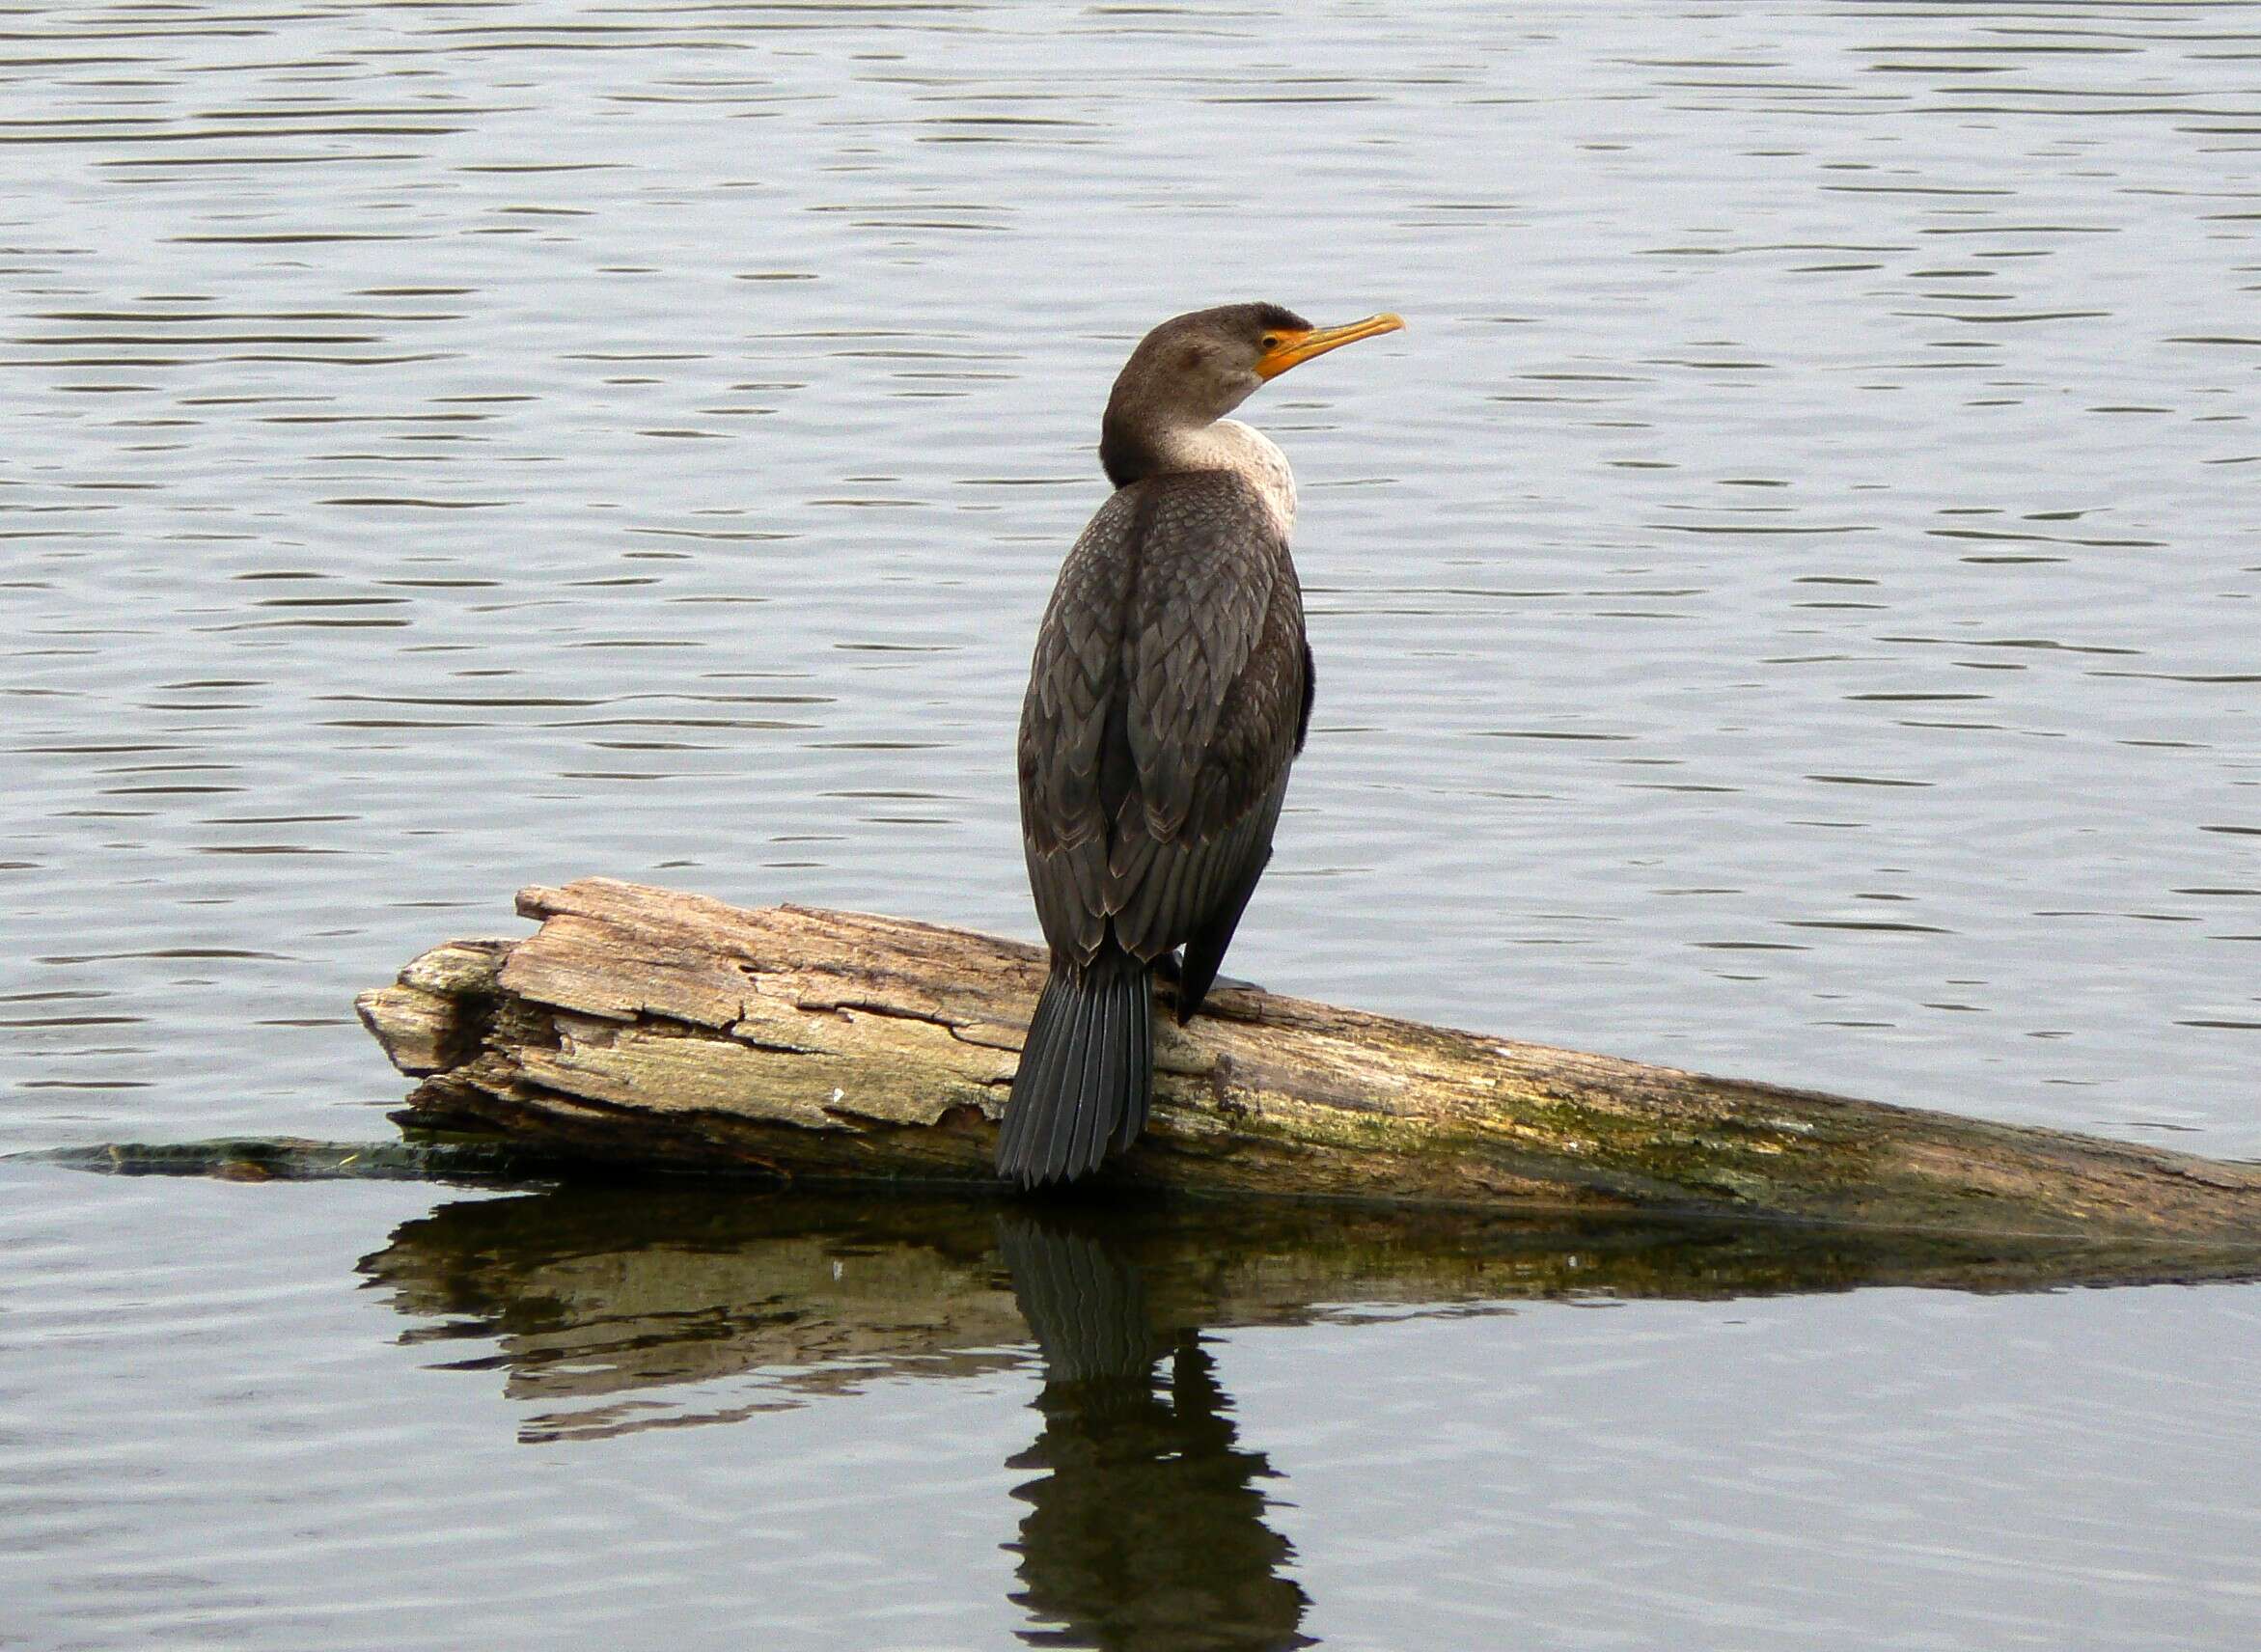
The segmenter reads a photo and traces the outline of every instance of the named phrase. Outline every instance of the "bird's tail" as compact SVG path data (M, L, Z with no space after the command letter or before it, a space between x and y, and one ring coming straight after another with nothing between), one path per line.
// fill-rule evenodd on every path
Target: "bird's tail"
M1094 1169L1109 1151L1128 1147L1146 1122L1152 1077L1151 968L1111 945L1081 969L1056 956L1036 1006L1012 1088L997 1148L997 1172L1030 1187L1080 1177Z

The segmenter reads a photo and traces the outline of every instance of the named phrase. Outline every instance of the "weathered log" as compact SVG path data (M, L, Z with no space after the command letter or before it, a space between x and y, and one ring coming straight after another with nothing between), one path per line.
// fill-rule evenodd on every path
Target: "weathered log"
M1184 1030L1157 1015L1156 1103L1145 1138L1104 1173L1115 1182L1197 1192L1367 1198L1452 1204L1721 1213L1924 1230L2109 1237L2251 1253L2261 1248L2261 1169L2109 1141L1722 1079L1420 1025L1247 989L1230 989ZM984 1180L1006 1088L1043 968L1036 949L986 936L884 917L783 907L757 910L610 879L522 892L518 909L542 924L529 939L452 942L425 954L357 1006L398 1067L423 1081L395 1118L408 1129L496 1137L563 1160L795 1179Z

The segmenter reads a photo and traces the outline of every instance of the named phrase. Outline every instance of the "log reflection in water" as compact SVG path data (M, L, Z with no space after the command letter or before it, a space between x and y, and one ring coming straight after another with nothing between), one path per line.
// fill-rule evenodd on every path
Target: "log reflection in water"
M1035 1442L1009 1461L1023 1471L1018 1601L1034 1621L1022 1637L1033 1643L1084 1647L1263 1649L1302 1646L1306 1596L1282 1570L1290 1550L1266 1521L1266 1457L1240 1445L1200 1333L1211 1328L1377 1320L1414 1312L1509 1312L1518 1299L1616 1296L1716 1298L1893 1284L2007 1291L2194 1277L2140 1247L1593 1217L1518 1217L1260 1203L1046 1209L960 1200L761 1195L708 1185L570 1188L532 1196L461 1199L401 1225L360 1270L412 1322L403 1341L480 1345L459 1368L503 1371L508 1393L536 1407L519 1437L535 1443L731 1419L858 1389L883 1376L963 1376L1027 1364L1032 1336L1045 1365Z
M466 1365L501 1370L510 1395L544 1408L521 1431L529 1441L723 1419L860 1388L881 1375L967 1375L1016 1365L1030 1335L997 1234L997 1205L971 1200L753 1194L737 1186L584 1187L448 1203L402 1226L360 1269L414 1324L404 1341L486 1343ZM1111 1250L1140 1270L1154 1323L1179 1330L1360 1320L1409 1311L1503 1311L1514 1300L1587 1296L1714 1298L1891 1284L2008 1291L2198 1277L2140 1246L1597 1217L1488 1215L1242 1202L1233 1206L1117 1204L1097 1211ZM717 1384L735 1379L738 1389L719 1407Z

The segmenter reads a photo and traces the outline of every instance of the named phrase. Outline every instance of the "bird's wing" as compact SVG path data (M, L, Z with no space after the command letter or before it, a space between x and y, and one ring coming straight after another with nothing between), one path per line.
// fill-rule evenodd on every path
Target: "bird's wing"
M1066 557L1039 629L1019 731L1017 753L1024 842L1033 894L1047 941L1057 950L1088 963L1104 938L1110 810L1102 796L1103 777L1119 788L1125 759L1120 751L1101 771L1112 724L1115 746L1122 746L1123 620L1134 565L1130 552L1143 512L1144 488L1126 488L1114 494L1093 517Z
M1215 810L1214 790L1239 771L1254 753L1243 748L1255 730L1225 728L1227 714L1249 709L1234 703L1236 690L1263 635L1275 588L1288 564L1284 539L1269 510L1246 482L1230 473L1199 473L1158 479L1138 547L1138 575L1125 636L1128 704L1126 730L1147 833L1162 840L1175 839L1199 805Z
M1224 922L1218 952L1265 861L1300 730L1307 676L1301 600L1283 537L1258 496L1241 479L1222 472L1158 477L1117 494L1071 554L1041 634L1021 736L1024 834L1038 911L1053 946L1089 960L1113 923L1118 945L1150 960Z

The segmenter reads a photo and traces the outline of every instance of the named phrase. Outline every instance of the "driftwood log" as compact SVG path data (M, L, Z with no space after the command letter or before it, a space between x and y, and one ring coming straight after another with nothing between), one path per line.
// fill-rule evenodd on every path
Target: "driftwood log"
M1157 1016L1156 1103L1145 1138L1102 1179L1199 1193L1344 1197L1460 1205L1723 1214L1920 1230L2083 1237L2261 1256L2261 1169L2108 1141L1709 1077L1406 1022L1251 990L1220 990L1188 1029ZM397 1066L422 1081L395 1119L412 1132L501 1140L548 1158L641 1169L760 1174L800 1183L861 1179L986 1181L999 1115L1043 968L1037 949L983 935L882 917L786 907L754 910L626 882L593 879L522 892L518 910L541 924L528 939L455 941L427 952L357 1007Z

